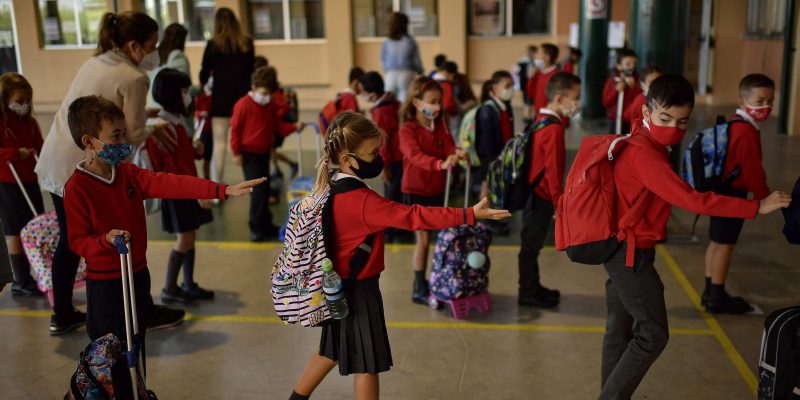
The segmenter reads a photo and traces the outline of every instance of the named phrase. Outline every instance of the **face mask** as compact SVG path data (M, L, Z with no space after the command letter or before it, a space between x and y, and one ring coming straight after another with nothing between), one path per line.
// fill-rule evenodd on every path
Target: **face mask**
M380 175L383 170L384 162L380 154L376 154L372 162L367 162L359 159L352 154L349 154L355 159L358 164L358 169L355 169L354 172L359 178L364 179L369 179L374 178Z
M635 72L635 70L633 69L621 69L621 73L624 75L629 76L633 76Z
M271 95L268 94L266 95L260 92L254 92L250 92L251 97L254 101L260 105L265 105L269 103L271 99Z
M8 107L11 111L17 114L18 116L23 117L29 114L31 107L31 103L25 103L9 102Z
M543 59L534 59L534 66L538 69L543 69L545 68L545 64Z
M187 92L188 93L183 93L182 96L183 104L186 109L188 109L192 103L192 99L191 95Z
M753 107L755 106L751 106L745 102L745 112L749 115L756 121L761 122L767 119L771 112L772 107L768 105Z
M511 100L513 97L514 93L514 89L512 88L505 88L500 91L499 96L500 99L507 102Z
M423 105L420 107L419 105L417 108L424 116L430 120L433 120L437 118L439 114L441 106L439 105L431 105L423 102L419 102Z
M664 146L670 146L680 144L687 130L676 127L660 126L653 124L652 120L648 123L651 136L655 141Z
M96 153L97 158L111 165L118 165L126 159L127 159L131 152L131 148L129 144L125 143L121 144L106 144L94 138L92 138L103 145L103 149Z
M142 69L150 71L157 67L160 63L160 56L157 50L145 55L140 61L138 65Z
M641 82L640 85L642 92L644 96L647 96L649 88L648 86L643 83L645 82Z
M571 117L575 115L580 111L580 107L577 103L576 101L570 100L572 103L571 107L567 108L562 106L562 116L569 117Z

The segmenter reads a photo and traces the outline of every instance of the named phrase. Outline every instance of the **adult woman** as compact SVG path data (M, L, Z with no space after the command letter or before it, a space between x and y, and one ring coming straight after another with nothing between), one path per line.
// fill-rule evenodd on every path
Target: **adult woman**
M389 37L383 43L381 49L381 63L385 73L385 90L396 94L399 101L404 101L406 90L417 74L422 74L423 70L418 47L416 42L408 32L409 19L404 13L393 13L389 22Z
M106 13L100 23L98 44L94 55L81 66L54 118L53 124L46 138L36 170L42 188L51 193L59 224L61 234L53 261L53 277L54 313L51 318L50 331L52 335L60 335L85 324L86 315L72 306L72 290L80 258L70 250L67 235L67 224L63 201L64 187L79 161L83 160L83 152L76 146L70 133L67 121L68 108L74 99L89 95L99 95L116 103L125 112L128 143L135 145L141 143L151 134L168 149L174 147L174 139L164 134L163 126L146 126L146 104L149 82L145 70L154 69L159 63L159 57L156 47L158 36L158 25L153 19L141 12L125 12L120 14ZM183 311L169 316L174 322L182 320Z
M200 82L204 87L213 75L213 91L210 114L213 133L213 153L211 163L211 180L222 181L224 170L224 163L229 141L228 134L234 104L250 90L253 67L255 59L252 39L243 34L240 24L231 10L227 8L219 8L215 16L214 35L207 45L204 52L200 74Z
M161 62L159 66L148 73L151 84L148 104L152 107L157 108L161 108L159 104L152 99L152 85L158 72L163 69L168 68L177 70L191 77L189 61L184 52L188 31L183 25L176 23L168 25L165 30L161 41L158 46L158 52ZM194 120L192 116L183 117L184 125L188 134L193 137L194 131Z

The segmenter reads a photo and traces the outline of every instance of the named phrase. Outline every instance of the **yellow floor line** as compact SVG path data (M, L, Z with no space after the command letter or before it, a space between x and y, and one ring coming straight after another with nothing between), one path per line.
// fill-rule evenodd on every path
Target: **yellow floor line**
M695 308L701 315L713 334L716 338L731 361L753 393L757 395L758 384L758 380L715 318L703 308L700 301L700 297L666 247L662 245L658 245L656 249L690 299Z

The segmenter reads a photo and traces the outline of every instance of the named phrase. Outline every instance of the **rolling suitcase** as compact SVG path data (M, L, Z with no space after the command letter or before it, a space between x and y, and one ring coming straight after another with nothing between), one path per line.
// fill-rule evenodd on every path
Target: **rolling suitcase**
M291 210L293 206L297 204L311 192L315 183L315 177L309 177L303 176L303 163L300 133L296 134L297 142L297 151L298 173L297 177L290 182L286 192L287 200L287 210ZM303 125L314 127L316 134L315 142L316 144L316 155L318 161L321 157L320 129L318 124L313 122L307 122ZM285 238L286 222L279 229L278 240L283 242ZM288 218L289 213L287 213L287 222Z
M759 361L759 377L758 400L800 400L800 305L775 311L766 318Z

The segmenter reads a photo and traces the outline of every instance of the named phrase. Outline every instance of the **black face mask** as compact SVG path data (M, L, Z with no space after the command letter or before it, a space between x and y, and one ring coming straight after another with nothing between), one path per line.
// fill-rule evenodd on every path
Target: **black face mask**
M380 154L376 154L372 162L367 162L354 157L358 165L358 169L355 169L354 172L359 178L364 179L369 179L374 178L380 175L383 170L384 162Z

